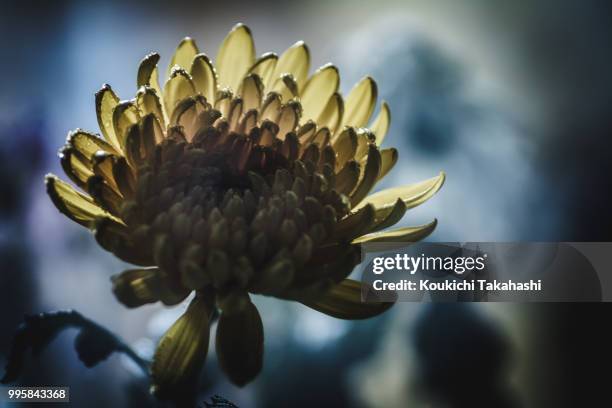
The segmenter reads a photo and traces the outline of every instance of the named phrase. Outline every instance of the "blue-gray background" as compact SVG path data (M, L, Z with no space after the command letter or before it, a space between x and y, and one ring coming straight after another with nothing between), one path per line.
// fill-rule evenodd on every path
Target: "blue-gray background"
M113 299L108 276L126 267L98 247L88 233L59 214L44 193L42 177L47 172L61 173L56 154L68 131L77 127L97 131L92 95L106 81L126 100L134 95L137 63L148 51L160 51L164 67L180 38L190 35L212 57L226 32L237 22L245 22L254 32L258 52L280 52L300 38L310 46L314 68L330 61L340 67L344 92L363 75L372 74L379 84L379 96L390 102L393 118L386 145L400 148L400 162L380 187L418 181L446 170L448 181L436 198L406 215L404 224L424 223L437 216L440 226L430 239L438 241L610 241L610 145L612 97L612 7L605 1L546 0L507 2L484 1L385 1L185 2L179 1L117 2L2 2L0 17L0 266L0 363L8 349L12 332L25 313L71 307L118 332L143 355L151 354L155 340L182 310L150 306L129 312ZM228 384L218 372L212 349L203 377L202 398L218 392L244 407L326 406L385 407L426 406L439 400L457 406L478 406L477 394L511 406L518 400L529 406L559 406L566 398L569 364L594 358L581 347L567 351L573 337L598 337L597 316L605 316L602 308L579 309L536 305L428 306L401 303L380 318L354 324L326 317L299 306L270 299L255 299L262 311L266 334L266 363L260 379L240 390ZM93 369L85 369L70 348L74 333L65 333L37 360L30 361L23 383L69 385L75 406L137 406L146 402L146 384L129 363L117 356Z

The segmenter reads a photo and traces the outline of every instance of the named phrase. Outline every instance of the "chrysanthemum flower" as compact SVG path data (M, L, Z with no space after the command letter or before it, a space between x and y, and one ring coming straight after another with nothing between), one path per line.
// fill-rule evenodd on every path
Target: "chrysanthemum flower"
M248 294L262 294L299 302L328 315L345 319L363 319L386 311L391 303L363 303L360 282L346 279L360 259L361 242L420 240L433 230L436 223L381 232L399 221L407 210L427 200L443 185L444 174L414 185L390 189L368 196L374 185L389 172L399 158L395 148L379 149L390 123L389 107L383 102L377 117L371 121L377 98L376 82L365 76L344 99L339 93L339 73L334 65L325 65L309 76L309 49L300 41L279 56L269 53L257 58L249 28L237 24L222 43L214 65L189 37L180 43L170 63L167 80L162 89L158 82L158 54L147 55L140 64L137 77L138 92L133 100L121 101L107 84L96 95L96 111L103 138L81 130L71 133L60 155L64 171L83 193L52 175L47 177L47 191L60 212L93 231L99 244L122 260L140 266L113 277L113 292L127 308L160 301L168 306L180 303L192 292L196 293L186 311L161 339L152 364L152 380L159 393L177 388L200 370L208 351L210 318L219 312L215 344L220 366L234 383L242 386L259 374L263 357L263 329L260 317Z

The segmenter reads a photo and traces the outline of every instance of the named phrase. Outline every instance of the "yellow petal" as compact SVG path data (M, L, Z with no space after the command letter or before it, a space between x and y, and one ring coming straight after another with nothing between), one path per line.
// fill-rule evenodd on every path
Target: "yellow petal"
M99 217L109 218L115 221L120 221L95 204L92 198L75 190L72 186L62 181L53 175L47 175L45 179L48 194L58 210L76 222L88 228L94 228L95 219Z
M217 88L217 75L212 63L208 57L204 54L199 54L194 59L190 71L196 91L203 95L211 105L214 105Z
M122 199L118 192L106 182L103 176L95 174L88 179L87 182L86 190L93 199L95 203L99 205L113 215L119 215Z
M148 86L156 90L159 96L161 94L161 89L158 78L158 72L157 63L159 62L160 56L156 53L152 53L144 57L139 66L137 78L137 87Z
M357 135L354 129L350 127L346 127L334 141L332 145L337 154L336 170L341 169L347 161L353 159L357 148Z
M111 154L101 151L99 151L94 155L93 160L93 171L95 175L101 176L108 185L113 188L116 193L120 193L117 185L114 178L113 171L114 164L116 161L116 157Z
M178 66L186 70L191 68L194 57L199 53L198 48L194 40L189 37L185 37L179 44L171 60L167 70L167 75L170 76L171 71L174 66Z
M382 162L381 169L378 179L379 180L385 177L393 168L397 162L398 158L398 153L397 149L393 148L388 148L390 149L385 149L381 150L381 158ZM377 145L378 147L378 142Z
M395 303L391 302L382 302L370 300L370 296L376 296L367 284L349 279L345 279L339 283L332 286L329 290L319 297L300 301L305 305L325 314L342 319L366 319L381 314L390 308ZM368 294L367 302L362 300L362 295Z
M201 114L211 109L211 107L208 103L205 98L200 95L185 99L178 104L173 113L173 116L171 121L171 125L176 126L174 125L182 126L186 137L187 141L191 141L193 137L200 127ZM160 141L155 140L155 144Z
M125 101L118 104L113 111L113 128L121 150L125 152L125 141L127 137L127 133L131 126L139 122L140 117L137 106L131 101Z
M284 140L286 133L294 131L299 121L301 113L301 105L295 101L291 101L282 107L278 119L277 123L279 127L278 137L282 140Z
M336 239L349 241L366 233L374 225L375 215L375 210L373 206L367 205L356 212L351 213L339 221L336 225L334 233Z
M274 92L269 92L266 96L262 104L261 112L261 118L262 122L265 120L269 120L275 123L280 113L281 105L281 98L279 94Z
M240 119L242 115L243 111L243 103L242 99L234 98L230 104L229 111L227 117L229 125L230 131L236 131L238 127Z
M353 88L346 99L345 103L344 118L343 116L342 126L364 127L367 123L375 107L377 95L377 85L371 77L365 77L359 82Z
M184 70L176 67L172 72L168 80L164 86L164 98L165 106L168 117L172 117L177 104L181 101L196 94L195 86L189 74Z
M215 100L215 108L222 113L223 117L228 118L230 106L233 96L231 91L227 89L222 90L218 91Z
M180 303L190 293L189 289L177 287L169 276L163 271L156 267L154 268L147 268L126 270L120 274L111 277L113 293L122 304L130 308L138 307L142 305L155 302L160 301L166 305L174 305Z
M67 143L73 148L87 161L91 161L94 154L98 151L104 151L114 155L119 156L118 152L115 148L105 141L97 136L87 132L78 129L68 134Z
M351 195L351 205L358 209L364 206L358 205L366 196L371 190L376 182L380 173L381 163L381 158L379 150L373 145L369 145L369 150L365 166L363 175L357 186Z
M279 78L284 74L290 74L294 77L299 89L302 89L305 83L308 73L310 65L310 55L308 47L304 43L303 41L299 41L287 49L279 58L273 74L273 78Z
M323 111L319 117L317 124L321 127L327 127L330 131L332 135L336 134L338 130L344 114L344 101L339 93L334 93L328 102Z
M136 98L136 103L140 111L141 116L145 116L151 113L155 115L163 126L165 128L167 123L167 119L164 112L160 98L156 90L148 86L144 86L139 89Z
M113 112L115 108L119 103L119 99L109 85L105 84L96 94L95 98L96 112L98 124L105 139L119 151L121 148L113 126Z
M127 162L126 157L119 157L115 163L113 167L113 176L118 186L120 191L124 198L129 199L133 199L136 183L136 179L133 171Z
M371 229L366 232L369 233L382 230L396 224L403 217L407 210L406 204L402 200L398 198L393 206L381 209L376 209L375 214L375 218L374 225Z
M278 56L273 53L268 53L261 55L249 70L249 73L253 73L258 75L261 79L264 86L264 89L266 92L270 90L272 83L275 78L273 78L273 74L278 60Z
M381 105L381 110L377 116L371 124L369 128L376 136L376 145L380 147L381 146L388 131L390 124L391 119L390 110L388 105L384 100Z
M263 90L264 89L263 84L260 78L257 74L248 74L244 79L240 87L239 94L242 97L244 105L244 112L249 111L252 109L259 109L262 100Z
M293 98L299 96L298 90L298 86L296 81L292 74L286 73L280 76L276 81L272 87L271 90L281 95L283 101L288 101Z
M216 60L216 65L221 87L228 87L235 91L237 90L243 77L254 63L255 57L255 48L251 33L248 27L242 24L237 24L226 37L220 47Z
M88 161L84 161L80 155L75 153L71 147L67 146L62 149L59 154L60 162L65 173L79 187L83 189L85 188L87 179L93 175L93 171L91 167L91 163Z
M347 195L352 192L356 185L359 179L360 171L360 165L356 161L352 160L347 162L343 168L337 173L336 180L336 189L341 193Z
M154 393L162 398L167 395L178 391L197 376L205 361L208 349L210 316L212 308L201 296L197 296L192 301L186 311L165 333L158 344L151 367L151 374Z
M367 204L372 204L378 209L393 206L396 200L400 198L405 202L408 208L412 208L417 206L424 202L434 195L442 186L445 180L445 173L441 171L438 176L421 182L416 184L393 188L383 190L367 197L351 211L355 211Z
M327 103L334 93L338 91L340 80L338 70L335 66L328 64L318 69L308 81L301 93L301 101L304 111L303 120L313 120L317 122Z
M320 149L322 149L327 146L330 142L331 137L329 129L325 127L323 127L318 130L312 139L312 143L316 144Z
M257 309L248 299L245 304L238 310L221 313L218 324L215 344L220 366L234 384L242 386L254 379L261 370L263 364L264 340L263 325Z
M389 242L416 242L422 240L433 232L437 224L437 219L429 223L421 226L400 228L395 230L378 232L365 235L358 238L351 242L354 244Z

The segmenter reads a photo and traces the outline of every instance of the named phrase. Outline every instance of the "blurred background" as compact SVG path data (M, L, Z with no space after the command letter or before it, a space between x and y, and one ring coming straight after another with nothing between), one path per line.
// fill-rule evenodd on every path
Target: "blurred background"
M160 52L162 72L179 41L187 35L196 39L201 50L213 58L222 39L236 22L246 23L254 34L258 54L270 51L279 53L299 39L310 45L313 69L330 61L340 68L343 92L368 73L378 81L379 97L390 103L393 123L384 145L398 147L401 161L378 188L422 180L446 170L447 182L437 197L407 214L402 222L417 225L438 217L439 226L430 241L609 241L611 224L609 175L612 122L612 4L608 1L543 0L503 2L481 0L401 1L166 2L154 1L37 1L3 2L0 23L1 52L0 147L0 363L4 362L13 332L25 314L71 307L119 334L144 357L151 357L156 340L183 310L153 305L127 311L111 294L109 277L126 266L98 247L90 234L58 213L44 192L43 177L46 172L61 173L57 153L69 131L78 127L98 133L93 94L106 82L125 100L135 95L137 63L150 51ZM201 399L220 394L242 407L378 407L577 406L574 401L607 397L596 379L606 378L594 369L608 345L602 328L611 311L606 305L398 304L379 318L355 323L335 320L298 305L259 297L266 336L264 371L255 382L241 389L231 386L218 371L213 349L203 373ZM70 385L73 406L154 406L145 379L131 362L118 355L92 369L86 369L72 351L73 332L65 332L39 358L29 361L22 385Z

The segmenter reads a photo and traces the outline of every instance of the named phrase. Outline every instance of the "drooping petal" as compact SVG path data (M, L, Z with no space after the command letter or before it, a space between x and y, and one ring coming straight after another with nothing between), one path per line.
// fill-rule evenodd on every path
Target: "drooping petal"
M113 292L119 301L127 307L132 308L155 302L160 301L166 305L176 305L186 298L190 291L175 284L166 273L158 268L153 268L131 269L111 277Z
M72 186L62 181L54 175L47 175L45 181L47 188L47 192L58 210L74 221L90 229L94 227L95 220L100 217L107 218L117 221L120 221L96 204L94 202L92 198L75 190Z
M243 77L254 63L255 57L255 48L251 33L248 27L242 24L237 24L226 37L220 47L216 60L216 65L221 87L228 87L235 91L237 90Z
M186 70L191 68L194 57L199 53L198 48L194 40L189 37L185 37L179 44L169 64L167 71L167 75L169 76L174 66L178 66Z
M168 329L159 342L151 366L151 375L154 393L162 398L167 395L179 391L187 383L191 382L199 373L205 361L208 349L210 316L212 309L211 304L200 296L196 296L191 302L184 314Z
M103 135L107 142L111 144L115 149L119 150L121 149L113 124L113 113L116 107L119 103L119 99L109 85L105 84L96 94L95 98L96 112L98 124Z
M419 241L425 238L433 232L437 224L437 220L435 220L430 223L421 226L411 227L405 227L389 231L376 232L362 236L352 241L353 244L389 242L414 242Z
M190 71L196 91L203 95L211 105L214 105L217 88L217 74L213 65L209 58L204 54L199 54L194 59Z
M338 70L335 66L328 64L318 69L311 77L306 84L301 94L301 102L304 110L303 121L312 120L317 121L324 110L331 96L338 91L340 80Z
M259 57L255 62L248 72L256 74L261 78L264 88L266 92L271 88L273 80L273 74L278 60L278 56L274 53L266 53Z
M216 338L216 349L220 366L234 384L242 386L254 379L261 370L263 363L263 347L264 337L262 321L256 306L249 301L242 306L241 310L222 312L218 324Z
M367 76L355 85L347 97L345 103L344 118L343 116L342 126L364 127L370 118L375 107L377 96L377 87L375 82L372 78Z
M372 289L364 283L349 279L346 279L338 284L334 285L324 294L318 298L303 300L299 301L309 307L318 311L337 318L344 319L364 319L376 316L388 310L394 303L392 302L380 302L369 300L370 296L376 295ZM362 301L362 295L369 294L366 301Z
M415 207L426 201L436 193L442 186L445 180L445 173L441 172L438 176L412 185L387 189L378 192L367 197L351 211L356 211L368 204L372 204L378 209L393 206L397 199L400 198L406 203L408 209Z
M284 52L279 58L274 71L273 78L279 78L284 74L291 74L295 80L298 86L298 89L302 89L306 81L306 80L310 66L310 53L308 48L303 41L298 41Z
M388 131L390 124L391 119L390 110L388 105L384 100L381 105L381 109L379 113L369 127L371 131L375 134L376 138L376 145L380 147L381 146Z

